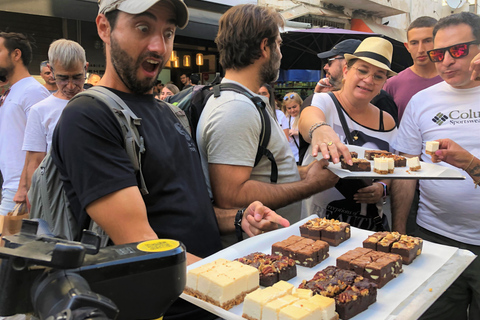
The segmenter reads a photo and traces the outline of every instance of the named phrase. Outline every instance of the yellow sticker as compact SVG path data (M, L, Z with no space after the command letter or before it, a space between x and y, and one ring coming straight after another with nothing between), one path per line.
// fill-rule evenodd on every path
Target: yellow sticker
M144 252L161 252L171 250L176 248L180 246L179 242L175 240L163 239L159 239L157 240L152 240L143 242L137 245L137 249Z

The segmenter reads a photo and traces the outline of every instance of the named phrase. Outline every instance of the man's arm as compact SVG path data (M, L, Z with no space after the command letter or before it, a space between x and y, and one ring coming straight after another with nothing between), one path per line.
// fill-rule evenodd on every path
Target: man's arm
M398 232L402 234L406 234L406 224L415 191L417 180L393 179L391 185L391 198L392 224L392 230ZM414 157L414 155L405 154L404 152L399 154L406 157Z
M26 202L27 190L28 192L27 185L27 177L26 164L26 160L23 168L20 179L18 188L16 193L14 196L13 201L17 203L22 203Z
M256 200L273 209L283 207L294 202L299 201L311 195L330 188L334 186L338 180L337 176L325 168L329 163L325 160L317 161L310 167L304 179L296 182L279 184L273 184L252 180L250 179L252 167L220 164L209 164L209 172L213 196L217 205L222 208L232 208L245 207Z
M86 210L90 217L108 234L110 238L116 245L150 240L158 238L148 222L146 208L138 187L128 187L105 196L93 202L87 206ZM187 264L191 264L201 259L187 252Z
M26 180L27 192L30 188L31 184L31 180L34 172L38 167L46 155L46 152L39 152L27 151L25 164L26 170Z

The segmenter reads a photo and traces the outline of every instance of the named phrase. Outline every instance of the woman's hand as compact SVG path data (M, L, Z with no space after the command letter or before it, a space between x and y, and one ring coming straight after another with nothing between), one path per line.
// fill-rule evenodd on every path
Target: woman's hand
M298 130L289 129L289 135L290 137L297 136L298 136Z
M341 142L338 136L335 132L330 126L325 125L318 128L313 132L312 139L312 156L316 157L320 151L324 159L332 158L333 163L338 163L340 155L341 153L348 164L353 165L348 147Z
M354 200L358 203L362 203L373 204L378 203L383 196L384 190L383 185L379 183L373 183L372 185L358 190L358 191L354 196Z

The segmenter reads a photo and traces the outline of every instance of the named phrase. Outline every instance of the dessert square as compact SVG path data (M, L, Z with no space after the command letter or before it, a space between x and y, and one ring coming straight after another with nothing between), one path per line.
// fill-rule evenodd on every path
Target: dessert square
M370 172L371 170L371 165L369 161L365 159L361 159L353 158L352 160L353 164L351 165L347 164L343 159L341 162L341 167L342 169L346 169L353 172Z
M383 150L365 150L364 157L365 159L370 160L374 160L374 158L376 155L381 156L391 155L393 153Z
M410 264L417 256L421 254L423 247L423 241L421 238L404 235L401 235L397 232L377 232L377 233L370 235L363 243L364 248L368 248L388 253L393 253L401 256L404 264ZM379 239L375 247L374 245L375 239ZM398 269L402 267L396 266L397 270L396 273L398 273Z
M314 219L307 221L304 225L300 226L300 231L303 235L305 237L315 240L321 240L326 242L330 245L335 246L350 238L350 224L342 222L332 219L331 220L324 218L314 218Z
M409 168L410 171L419 171L421 169L421 165L418 157L407 158L407 164Z
M259 283L258 270L252 267L223 259L219 259L212 262L191 270L187 274L187 281L184 292L195 297L213 304L227 310L243 302L245 295L257 289Z
M433 155L439 148L439 142L437 141L427 141L426 143L426 147L425 152L430 155Z

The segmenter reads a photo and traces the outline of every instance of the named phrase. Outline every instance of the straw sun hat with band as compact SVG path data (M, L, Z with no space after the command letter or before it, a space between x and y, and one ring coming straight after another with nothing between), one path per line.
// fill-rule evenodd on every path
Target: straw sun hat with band
M390 77L396 75L396 72L391 70L391 64L393 52L393 46L390 41L383 38L377 37L369 37L364 39L358 47L353 54L344 54L347 63L353 59L359 59L371 64L377 67L382 69L387 70L387 76Z

